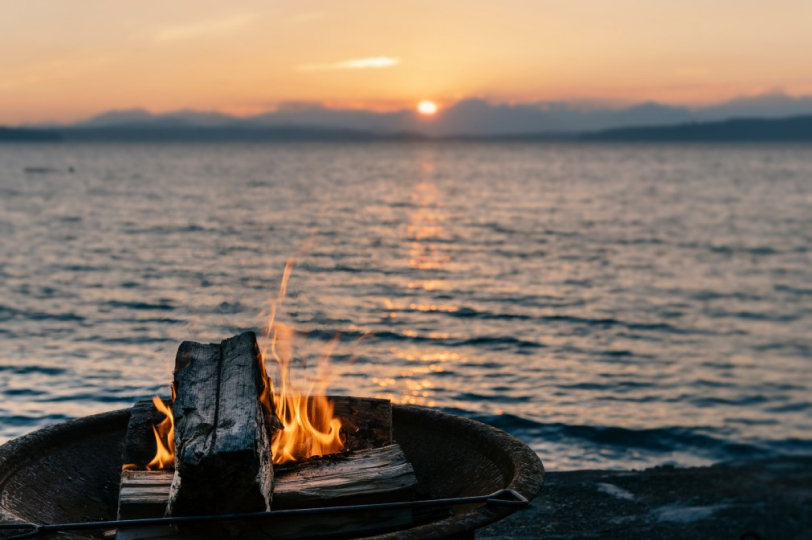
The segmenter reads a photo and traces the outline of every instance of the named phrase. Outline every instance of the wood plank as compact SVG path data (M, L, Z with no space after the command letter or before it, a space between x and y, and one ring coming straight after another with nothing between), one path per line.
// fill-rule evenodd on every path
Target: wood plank
M163 516L167 506L170 488L174 474L172 471L150 471L126 470L121 472L121 480L119 492L118 519L136 519L158 517Z
M186 341L182 344L177 354L174 381L177 397L172 407L175 418L176 462L167 510L170 515L184 515L260 511L269 509L272 495L273 471L271 461L269 428L259 400L263 387L258 348L254 332L247 332L216 344L203 345Z

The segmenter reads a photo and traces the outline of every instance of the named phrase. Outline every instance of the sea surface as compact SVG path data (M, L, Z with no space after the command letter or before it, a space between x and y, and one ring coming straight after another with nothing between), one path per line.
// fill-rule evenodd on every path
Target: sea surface
M332 393L374 396L441 409L492 424L519 437L535 449L549 469L636 468L665 463L688 466L724 460L812 452L812 146L612 146L506 144L377 143L336 144L0 145L0 442L66 419L127 407L154 394L168 397L175 352L181 340L216 341L247 329L262 333L271 299L276 297L287 259L295 263L280 319L296 327L294 378L307 385L338 335L327 375Z

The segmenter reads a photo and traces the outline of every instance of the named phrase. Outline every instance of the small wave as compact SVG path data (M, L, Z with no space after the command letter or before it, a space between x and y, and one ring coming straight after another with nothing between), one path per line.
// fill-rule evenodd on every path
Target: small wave
M465 338L440 337L427 333L403 333L388 331L366 333L354 331L345 332L336 330L313 329L309 330L299 329L296 334L308 339L330 340L338 336L339 340L343 342L354 341L366 335L377 340L415 342L426 342L451 347L480 346L487 346L499 350L510 347L537 349L547 347L543 344L535 341L525 340L512 336L477 336Z
M61 414L39 415L40 414L32 415L13 414L11 415L0 415L0 423L6 426L15 427L34 427L69 420L73 417Z
M129 405L137 401L138 396L133 394L121 395L110 395L102 393L84 393L82 394L76 394L51 396L46 399L41 400L42 402L53 403L73 403L78 402L103 403L107 404L118 403Z
M81 322L85 320L85 317L72 313L60 313L56 314L40 312L26 312L24 314L27 319L34 321L43 321L48 320L72 322Z
M448 345L457 346L479 346L483 345L500 350L508 347L529 348L535 349L545 347L545 345L538 342L520 339L512 336L479 336L456 341L451 341Z
M718 461L731 459L765 457L785 452L812 452L812 439L754 440L743 442L712 434L713 428L696 428L674 427L643 429L633 429L611 426L572 425L557 423L544 424L509 414L495 415L478 415L455 410L455 414L462 414L506 431L527 441L534 442L583 445L584 442L593 447L620 449L624 452L642 452L668 455L680 452L707 456Z
M533 398L530 396L520 396L512 397L501 393L497 394L484 394L467 392L457 395L458 399L470 402L484 402L489 401L501 403L521 403L530 402Z
M135 228L127 229L125 233L132 234L154 235L161 236L181 233L192 233L212 231L212 230L196 224L188 224L190 225L172 227L166 226L158 226L146 228ZM216 232L223 234L227 234L229 231L221 229L216 229Z
M26 375L39 374L51 376L59 376L68 373L68 370L56 367L38 366L34 365L28 366L6 366L0 365L0 371L6 371L16 375Z
M730 311L718 310L706 313L708 316L714 318L731 318L755 321L776 322L792 322L797 320L802 316L799 314L774 314L761 312L739 311L732 312Z
M113 337L105 335L95 335L87 337L81 340L84 341L108 344L128 344L126 345L137 344L166 343L175 343L174 339L162 337L134 336L125 336Z
M138 310L155 310L170 311L175 309L173 305L165 303L155 304L156 303L137 302L115 301L109 301L104 304L114 308L122 308Z
M62 172L58 169L50 167L38 166L28 166L23 168L23 172L27 174L50 174Z
M812 403L791 403L779 406L765 408L766 411L775 413L798 412L812 410Z
M796 287L791 286L787 285L774 285L774 290L778 292L786 292L795 295L802 295L807 296L812 295L812 288Z
M467 319L471 318L487 320L532 320L534 317L528 315L515 313L501 313L484 310L478 310L467 307L462 307L455 310L432 310L431 313L441 313L450 317ZM413 312L418 310L409 310Z

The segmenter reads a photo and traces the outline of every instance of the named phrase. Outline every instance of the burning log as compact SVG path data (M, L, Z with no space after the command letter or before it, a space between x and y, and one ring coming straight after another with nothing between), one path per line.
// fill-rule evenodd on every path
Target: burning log
M333 456L327 456L280 467L276 472L273 509L280 509L359 504L408 500L413 497L417 482L413 469L399 445L391 444L384 447L364 450Z
M309 508L323 506L362 504L408 500L413 498L417 483L413 468L408 462L399 445L392 444L382 448L365 450L335 457L315 458L305 462L279 467L275 479L273 509ZM124 519L161 515L168 502L170 488L174 474L170 471L123 471L121 478L119 518Z
M417 483L415 474L399 446L393 443L392 408L388 400L345 397L306 394L290 381L290 355L273 347L274 358L280 363L281 381L279 395L274 395L253 333L246 333L216 344L183 343L177 352L173 389L174 400L171 410L157 397L152 403L167 416L155 427L156 413L143 403L133 409L125 447L125 467L121 478L119 516L125 518L167 515L196 515L346 505L413 500ZM250 531L249 536L289 539L323 535L371 533L413 523L412 510L383 511L368 510L363 513L321 514L316 521L303 516L278 518L259 527L247 523L181 530L181 536L208 534L235 536ZM154 531L121 531L120 539L173 536L173 532L162 529ZM156 456L140 471L150 451L157 446ZM275 480L273 463L277 463L279 478ZM155 469L168 469L175 465L174 473Z
M248 332L216 344L183 343L177 352L174 379L176 398L172 406L175 422L175 471L166 511L170 515L210 514L269 510L273 488L273 473L270 448L271 428L260 401L266 389L264 371L255 335Z
M341 420L342 430L346 436L345 450L352 451L380 447L393 441L392 420L392 406L389 400L382 399L349 397L342 396L329 398L334 407L333 414Z
M153 432L154 427L164 420L165 415L155 407L152 401L140 401L132 407L122 454L122 460L125 469L145 469L157 454L157 444Z

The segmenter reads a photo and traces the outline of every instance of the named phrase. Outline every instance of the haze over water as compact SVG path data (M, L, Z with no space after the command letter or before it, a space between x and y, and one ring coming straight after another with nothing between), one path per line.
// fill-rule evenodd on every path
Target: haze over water
M387 397L397 402L432 406L485 421L513 433L536 449L548 468L639 467L667 462L686 465L812 449L812 155L807 147L578 146L443 144L174 145L0 146L0 441L59 421L128 406L157 392L166 397L176 348L182 340L214 341L262 326L261 313L277 291L286 259L300 251L284 308L301 335L307 375L314 372L316 355L338 331L342 340L332 360L334 393Z

